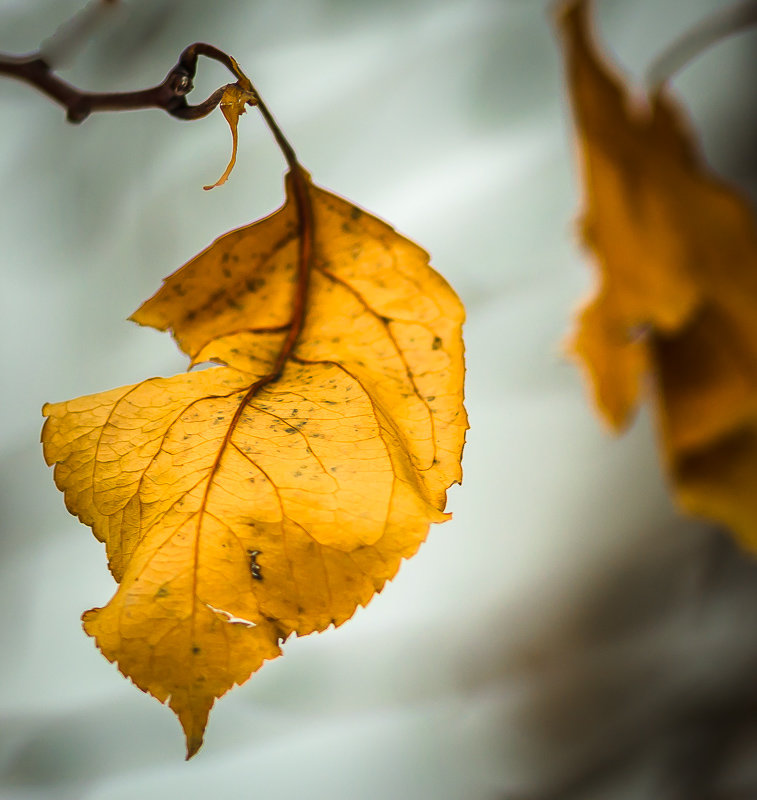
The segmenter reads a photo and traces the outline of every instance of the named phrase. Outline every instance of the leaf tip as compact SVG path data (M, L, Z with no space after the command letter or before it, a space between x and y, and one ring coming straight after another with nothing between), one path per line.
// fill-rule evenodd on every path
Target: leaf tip
M204 741L204 734L208 719L210 709L212 702L205 709L199 710L195 714L191 711L188 713L173 707L169 700L169 705L179 718L180 723L184 732L186 741L186 753L185 760L188 761L196 755L202 746Z
M185 760L188 761L196 755L203 743L203 735L195 736L187 736L186 742L187 744L187 750Z
M572 22L583 21L587 13L587 0L558 0L553 4L552 14L559 26L564 26Z

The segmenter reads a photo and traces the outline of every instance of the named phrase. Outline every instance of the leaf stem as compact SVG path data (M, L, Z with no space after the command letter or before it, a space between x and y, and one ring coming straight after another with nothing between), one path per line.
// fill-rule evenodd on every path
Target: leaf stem
M208 45L202 45L213 52L202 52L223 62L237 77L241 87L253 93L257 99L256 105L273 136L289 167L298 222L299 236L298 274L288 331L270 373L257 381L251 388L239 406L243 408L257 391L280 376L296 345L304 324L313 257L314 223L312 202L308 186L309 182L307 174L299 163L295 152L262 98L234 59Z
M273 368L276 378L280 375L296 344L304 324L307 298L309 287L313 256L314 223L312 203L306 174L298 161L295 153L263 101L259 99L258 108L272 133L289 166L299 226L299 256L297 285L294 296L289 330Z

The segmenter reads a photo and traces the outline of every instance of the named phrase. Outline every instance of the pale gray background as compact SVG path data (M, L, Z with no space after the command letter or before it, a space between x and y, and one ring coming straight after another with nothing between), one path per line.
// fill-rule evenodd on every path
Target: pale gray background
M506 799L556 780L586 715L552 746L527 725L533 683L574 654L570 621L601 577L649 551L675 570L702 531L675 519L663 486L648 419L619 441L606 435L588 407L580 379L558 349L572 309L590 285L590 272L575 246L576 176L558 52L546 4L537 0L259 0L244 3L134 0L64 74L80 87L130 90L158 82L192 40L207 40L234 55L250 75L317 182L352 199L421 243L467 305L467 405L470 417L464 486L449 492L453 521L432 529L428 542L385 591L341 629L287 643L284 655L220 701L212 713L203 751L186 765L183 737L172 713L131 686L101 657L79 626L82 610L106 603L114 590L100 543L66 511L38 447L41 405L186 368L170 337L124 321L164 278L218 235L279 206L283 162L254 110L241 122L239 164L225 188L202 192L226 164L231 139L221 115L183 124L158 111L95 115L79 126L66 124L62 110L27 87L0 79L0 271L0 345L2 354L0 600L0 798L74 800L293 798ZM749 33L714 48L676 81L703 131L712 159L737 177L755 140L746 111L754 83L745 79L756 38ZM638 76L659 50L708 11L727 4L701 0L605 0L599 4L600 29L626 67ZM674 623L642 647L665 685L690 672L704 647L704 672L738 659L739 632L718 622L704 639ZM81 4L70 0L0 1L0 50L30 52ZM603 797L657 797L657 772L644 767ZM220 67L201 61L198 98L228 80ZM637 586L621 602L634 609L647 595Z

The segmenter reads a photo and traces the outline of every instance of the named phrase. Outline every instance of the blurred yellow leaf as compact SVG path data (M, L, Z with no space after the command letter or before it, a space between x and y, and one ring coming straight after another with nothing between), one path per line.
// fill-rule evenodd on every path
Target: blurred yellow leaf
M632 93L598 54L588 30L588 1L572 0L562 5L560 16L571 100L576 122L584 184L583 239L596 258L599 284L580 312L568 347L585 368L600 415L616 430L626 425L637 407L643 386L650 385L659 418L664 453L676 496L684 509L728 526L748 546L757 550L757 359L757 226L752 208L740 193L709 170L683 115L668 95L659 92L650 97Z
M213 701L278 654L281 640L343 623L396 573L401 559L415 554L431 523L445 520L446 489L461 478L460 457L467 423L463 406L462 305L444 280L428 266L428 254L387 225L339 197L316 187L299 167L287 175L287 203L268 218L225 235L167 279L161 289L132 316L137 323L171 331L193 363L215 361L225 365L125 387L44 407L43 449L68 506L106 545L110 568L120 587L108 605L84 614L85 629L121 671L176 712L186 733L188 757L198 750Z

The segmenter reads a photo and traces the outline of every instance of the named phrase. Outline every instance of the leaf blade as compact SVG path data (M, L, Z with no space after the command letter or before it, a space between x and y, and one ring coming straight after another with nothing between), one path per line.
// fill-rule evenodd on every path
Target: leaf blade
M85 614L85 628L106 656L144 690L169 703L184 727L189 755L197 751L212 702L280 652L279 641L342 623L374 595L424 540L430 523L445 521L446 488L460 477L459 459L467 423L462 403L462 306L446 283L429 268L427 254L386 225L338 197L312 186L304 174L288 177L289 199L277 213L223 237L165 281L160 290L133 314L134 321L170 331L194 361L214 359L224 365L44 407L43 449L68 506L105 542L112 572L121 585L108 605ZM312 247L303 245L308 236L296 180L302 180L313 208ZM355 268L354 239L360 239L377 257L359 256L367 266ZM397 288L388 287L393 266ZM327 277L325 264L340 268ZM347 318L357 321L348 337ZM359 227L351 234L345 216Z

